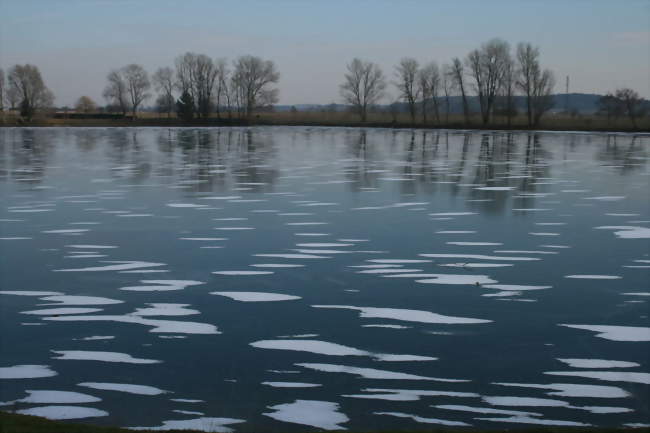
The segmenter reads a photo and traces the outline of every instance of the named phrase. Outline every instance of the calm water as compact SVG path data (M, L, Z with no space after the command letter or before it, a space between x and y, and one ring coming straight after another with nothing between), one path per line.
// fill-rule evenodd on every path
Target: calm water
M638 425L650 423L649 237L650 138L646 136L557 133L428 132L404 130L275 127L243 129L0 129L0 336L0 401L20 412L110 425L188 427L219 431L310 431L339 428L362 430L474 425L478 428L521 427L534 424Z

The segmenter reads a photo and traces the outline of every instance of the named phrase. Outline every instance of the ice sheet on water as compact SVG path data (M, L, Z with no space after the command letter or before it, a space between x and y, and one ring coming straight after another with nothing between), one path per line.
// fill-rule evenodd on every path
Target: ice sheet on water
M386 264L398 264L419 263L427 263L431 262L431 260L419 259L370 259L366 261L373 263Z
M533 424L541 425L564 426L589 426L592 424L588 424L574 421L553 420L541 418L537 418L526 416L512 416L514 417L502 418L474 418L478 420L500 422L512 423Z
M365 325L361 325L362 327L369 328L381 328L400 329L409 329L413 327L391 324L367 324Z
M405 373L369 368L358 367L342 365L319 363L296 363L294 365L322 372L343 373L356 375L368 379L403 380L418 380L448 382L469 382L469 380L440 378L421 376Z
M40 300L49 302L53 302L57 305L106 305L123 303L125 301L107 298L103 297L89 296L58 295L57 295L40 298ZM50 303L45 305L51 305Z
M475 215L478 213L474 212L443 212L441 213L430 213L427 215L432 216L460 216L471 215Z
M492 279L485 275L448 274L392 274L390 275L385 275L386 278L400 277L413 278L424 278L422 279L416 279L416 283L427 284L459 285L471 285L496 283L498 281Z
M603 279L610 280L615 279L619 279L623 278L621 276L609 275L591 275L582 274L578 275L567 275L563 278L576 279Z
M543 398L508 396L483 396L482 400L492 405L499 406L522 406L526 407L530 406L537 407L565 407L570 406L568 402L561 400Z
M476 231L464 230L442 230L434 232L437 234L473 234L477 233Z
M121 271L135 269L165 266L165 263L159 263L140 261L103 261L100 263L113 263L112 265L108 265L95 267L78 268L70 269L54 269L53 272L84 272L107 271Z
M613 233L619 238L624 239L645 239L650 238L650 228L645 227L633 226L601 226L599 227L595 227L596 229L600 229L617 230Z
M375 388L367 388L360 390L367 394L359 394L343 395L343 397L365 399L375 399L393 401L419 401L421 397L436 396L467 398L473 398L480 397L480 395L475 393L432 390L393 389Z
M40 378L49 377L57 375L58 373L50 369L50 367L46 365L14 365L16 366L4 367L0 367L0 379L17 379Z
M618 387L601 385L579 384L556 383L546 384L514 383L499 383L497 382L492 384L503 386L530 388L552 390L546 394L553 396L567 397L600 398L624 398L632 396L628 392Z
M53 308L34 310L26 311L22 311L21 314L40 315L51 316L73 314L85 314L97 312L104 310L100 308L83 308L67 307L65 308Z
M464 254L418 254L423 257L440 258L461 258L481 260L493 260L516 261L532 261L541 260L540 258L534 257L523 257L519 256L515 257L493 256L486 255Z
M328 430L346 430L340 424L348 422L349 418L344 414L339 411L339 404L334 402L310 400L296 400L292 403L287 403L267 407L275 412L262 413L264 415L280 421L305 425Z
M55 234L62 234L81 233L90 231L90 229L57 229L55 230L50 230L42 231L42 233Z
M210 294L222 296L230 298L236 301L247 302L264 302L285 301L301 299L301 297L297 296L276 293L260 292L237 292L219 291L217 292L210 292Z
M340 356L364 356L371 357L379 361L429 361L436 360L437 358L425 356L375 353L321 340L297 339L287 339L283 340L280 339L276 340L261 340L249 344L257 348L282 350L301 351L323 355Z
M445 243L450 245L467 246L496 246L503 245L502 243L494 242L447 242Z
M42 390L25 390L28 395L27 397L9 402L5 402L0 405L6 405L16 403L43 404L64 404L87 403L99 402L102 399L90 395L76 392L68 391Z
M418 423L436 424L450 426L463 426L467 427L472 425L464 422L439 419L435 418L428 418L410 414L399 412L373 412L373 414L378 415L387 415L402 418L409 418Z
M248 265L252 267L263 268L290 268L303 267L306 265L300 264L287 264L271 263L268 263L264 264L254 264Z
M185 308L191 304L162 303L147 303L151 307L143 308L137 308L136 311L130 314L137 316L182 316L200 314L197 310Z
M56 357L52 359L65 360L85 360L92 361L115 362L138 364L150 364L159 363L163 361L140 358L135 358L128 354L116 352L96 351L82 351L80 350L64 351L51 350L60 356Z
M606 381L638 383L643 384L650 385L650 373L640 372L618 371L588 371L580 370L578 371L558 371L544 372L544 374L559 376L571 376L589 378Z
M325 259L330 257L311 254L295 254L292 253L288 254L253 254L254 256L261 257L279 258L292 259Z
M437 405L433 406L433 408L460 411L475 413L488 414L513 415L511 416L543 416L539 413L511 410L498 409L482 407L475 407L460 405Z
M594 359L570 358L556 358L557 360L566 364L574 368L629 368L638 367L641 365L635 362L621 361L612 360Z
M203 417L199 418L186 420L165 420L161 426L145 427L128 427L128 429L135 430L156 430L160 431L171 430L196 430L208 432L227 433L235 432L234 430L226 425L236 424L244 422L246 420L230 418L220 418Z
M77 419L107 416L110 414L105 411L89 407L71 406L53 405L51 406L42 406L25 409L17 410L16 413L35 416L43 417L48 419L57 420Z
M46 291L26 291L18 290L13 291L9 290L10 291L4 290L6 291L0 291L0 295L6 295L29 296L35 296L39 297L44 296L53 296L64 295L60 292Z
M131 291L169 291L182 290L187 287L204 284L206 282L191 280L142 280L139 282L147 285L122 287L118 290Z
M318 248L339 247L343 247L352 246L355 244L347 243L299 243L295 245L299 247L312 248Z
M461 317L449 316L433 313L429 311L405 309L370 307L362 307L343 305L311 305L312 307L317 308L346 309L359 311L360 318L374 318L389 319L405 321L425 323L448 324L479 324L493 322L489 320L478 319Z
M142 395L157 395L170 392L155 387L144 385L125 384L119 383L84 382L76 384L79 386L100 390L116 391Z
M100 245L80 244L77 244L73 245L67 245L65 246L69 248L86 249L90 249L88 250L97 249L113 249L118 248L117 246L105 245Z
M215 325L195 322L178 321L155 319L147 319L139 316L131 315L91 315L85 316L71 316L49 317L44 318L43 320L56 321L107 321L139 324L153 327L149 332L156 333L169 333L192 334L220 334Z
M423 270L419 269L394 268L385 268L381 268L373 269L368 269L360 271L357 271L357 273L362 274L382 274L397 273L416 272L420 272Z
M212 274L228 276L239 276L260 275L266 275L275 273L272 271L262 271L242 270L238 270L236 271L215 271L211 272Z
M462 268L492 268L509 267L514 266L514 264L494 263L451 263L447 264L437 264L437 266L447 267Z
M223 241L228 239L229 238L217 237L180 237L179 240L200 241Z
M260 384L264 385L277 388L302 388L319 387L323 385L319 384L310 383L296 382L273 382L265 381Z
M484 288L493 289L504 291L517 291L538 290L549 289L553 286L544 286L522 285L517 285L495 284L483 285Z

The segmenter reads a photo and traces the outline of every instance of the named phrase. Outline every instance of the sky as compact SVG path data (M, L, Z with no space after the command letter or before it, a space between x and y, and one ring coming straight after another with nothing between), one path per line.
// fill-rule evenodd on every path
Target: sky
M277 0L0 0L0 67L6 71L15 64L31 63L38 66L48 87L54 92L57 106L72 105L81 95L88 95L100 104L106 103L101 96L108 71L132 63L142 64L150 73L163 66L173 66L175 57L189 51L231 61L238 56L251 54L274 61L280 73L280 104L323 103L342 102L339 90L347 64L355 57L378 63L390 80L394 77L394 67L402 57L414 57L422 64L434 61L441 65L456 57L464 58L470 50L495 37L506 40L514 47L519 42L528 42L540 47L542 67L553 70L557 80L556 93L564 93L565 76L570 76L570 92L603 93L622 87L633 88L646 98L650 97L650 0ZM389 85L386 103L395 100L397 93L395 87Z

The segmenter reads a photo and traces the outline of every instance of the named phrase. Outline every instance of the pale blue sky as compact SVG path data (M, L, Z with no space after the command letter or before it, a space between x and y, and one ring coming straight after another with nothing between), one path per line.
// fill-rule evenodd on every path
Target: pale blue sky
M571 76L571 91L603 93L623 86L632 87L646 97L650 97L650 0L391 0L237 0L0 0L0 66L6 70L15 63L31 63L39 66L48 85L55 93L58 105L71 104L81 95L88 95L103 104L101 94L109 69L136 62L144 65L150 73L160 66L171 66L176 56L188 50L231 59L239 55L252 54L276 61L280 74L280 104L340 102L338 88L347 63L355 56L378 62L391 78L394 66L402 56L413 56L423 63L434 60L441 64L455 56L464 57L467 52L493 37L500 37L514 45L521 40L540 46L543 65L553 70L558 78L557 92L563 92L565 75ZM397 94L390 86L389 93Z

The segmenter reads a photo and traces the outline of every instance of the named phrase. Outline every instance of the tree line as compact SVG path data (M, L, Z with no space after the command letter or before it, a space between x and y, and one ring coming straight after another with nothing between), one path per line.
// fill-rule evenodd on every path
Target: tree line
M554 73L541 67L540 49L529 43L518 43L513 51L508 42L495 38L470 51L464 58L455 57L440 66L435 60L422 65L414 58L404 56L394 68L392 79L388 79L377 63L356 58L348 63L340 89L341 98L358 115L361 122L366 122L370 111L383 99L390 98L386 90L390 83L398 93L391 106L391 111L401 109L407 112L413 124L420 115L423 124L448 124L452 97L460 97L465 125L471 125L473 118L478 117L483 125L493 124L496 114L506 119L509 128L518 112L514 98L524 99L526 121L529 127L538 127L541 119L553 106ZM281 78L274 62L250 55L242 56L230 62L223 58L214 59L204 54L187 52L175 58L173 66L159 67L151 76L142 65L132 64L109 71L102 95L107 103L105 110L126 116L130 112L134 118L145 102L153 99L156 109L170 118L175 113L181 120L206 119L216 114L216 118L250 118L256 110L278 103L278 90L275 86ZM6 75L0 68L0 112L6 107L18 111L23 118L30 120L36 112L51 107L55 98L47 87L37 67L29 64L13 66ZM619 89L602 97L599 102L599 114L609 118L629 117L636 128L636 120L647 113L648 103L631 89ZM98 110L97 104L88 96L80 96L75 105L76 112L91 113ZM478 111L474 113L469 101L470 97L477 101Z

